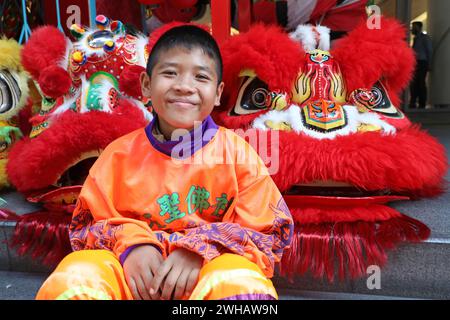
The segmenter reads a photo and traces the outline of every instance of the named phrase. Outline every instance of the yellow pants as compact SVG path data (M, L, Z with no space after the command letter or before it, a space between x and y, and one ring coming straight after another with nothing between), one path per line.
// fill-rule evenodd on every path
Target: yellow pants
M36 299L45 300L89 299L100 300L127 300L134 299L126 283L122 266L114 254L106 250L83 250L71 253L62 260L56 269L44 283L37 294ZM258 266L241 256L233 254L223 254L204 265L200 271L198 282L189 299L194 300L247 299L255 300L266 299L279 299L271 281L266 278Z

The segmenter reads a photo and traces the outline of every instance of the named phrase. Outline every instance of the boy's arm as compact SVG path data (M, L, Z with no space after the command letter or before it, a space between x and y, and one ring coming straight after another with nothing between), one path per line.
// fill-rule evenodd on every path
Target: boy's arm
M165 256L164 248L150 228L146 223L132 218L132 217L118 211L114 204L114 199L120 191L120 172L120 164L117 159L114 159L114 154L102 154L91 170L86 180L80 193L69 230L70 240L73 250L92 249L106 249L111 251L123 262L130 249L138 245L142 245L146 244L153 245Z
M272 277L274 269L274 264L280 261L283 251L290 243L293 231L293 221L287 206L278 189L264 167L259 167L256 174L252 171L250 166L242 165L237 165L239 191L238 196L221 222L206 224L196 228L189 229L184 236L171 243L169 250L171 251L178 247L183 247L200 254L207 262L221 254L228 252L239 254L247 258L258 265L267 277ZM259 166L264 165L260 160Z

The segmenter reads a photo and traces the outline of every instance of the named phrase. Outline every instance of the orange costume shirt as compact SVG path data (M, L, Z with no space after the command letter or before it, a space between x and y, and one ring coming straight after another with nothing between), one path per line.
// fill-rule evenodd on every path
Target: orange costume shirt
M293 221L286 204L262 161L252 147L239 136L226 128L219 127L208 141L190 156L182 158L172 157L155 148L149 140L148 126L128 134L111 143L102 153L91 169L80 194L70 228L70 238L73 250L94 249L109 249L119 258L137 245L150 244L156 246L165 257L175 249L181 247L199 253L207 262L224 253L234 253L245 257L258 265L267 277L272 277L275 263L279 262L283 251L290 243L293 231Z

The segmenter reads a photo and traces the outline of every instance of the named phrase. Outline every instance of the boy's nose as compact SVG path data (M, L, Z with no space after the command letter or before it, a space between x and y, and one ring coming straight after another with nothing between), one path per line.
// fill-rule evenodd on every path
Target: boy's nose
M195 89L191 80L187 78L181 78L175 83L173 87L176 91L186 93L191 93L195 91Z

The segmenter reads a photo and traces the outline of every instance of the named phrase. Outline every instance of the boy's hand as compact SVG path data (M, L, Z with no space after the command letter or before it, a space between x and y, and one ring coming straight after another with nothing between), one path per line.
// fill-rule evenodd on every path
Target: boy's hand
M152 245L142 245L132 250L124 262L123 267L125 278L135 300L155 300L160 298L157 290L154 294L150 294L150 285L153 278L160 268L164 260L160 252Z
M151 290L150 292L157 292L161 288L161 299L168 300L172 298L172 292L173 294L173 299L181 299L184 295L189 296L193 290L197 282L199 272L203 262L203 258L197 254L184 248L179 248L170 254L157 271L150 284ZM162 282L164 279L164 283L161 287Z

